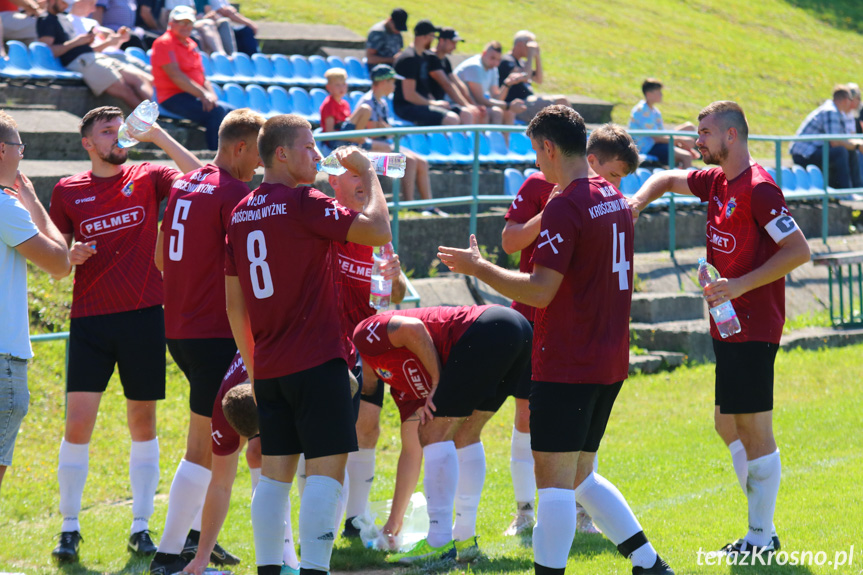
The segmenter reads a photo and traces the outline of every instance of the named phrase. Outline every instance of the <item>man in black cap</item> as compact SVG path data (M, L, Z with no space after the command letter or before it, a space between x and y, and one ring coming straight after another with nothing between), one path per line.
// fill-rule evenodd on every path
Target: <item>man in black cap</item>
M393 99L394 112L404 120L423 126L448 125L458 125L461 120L459 114L451 110L448 102L434 97L432 87L435 83L431 76L436 72L441 71L441 62L429 49L439 29L433 25L431 21L423 19L414 26L414 42L397 57L394 65L395 71L404 78L396 82L396 88Z
M403 41L401 33L407 30L407 12L401 8L395 8L389 18L374 25L369 30L366 45L366 54L367 64L370 71L376 64L394 64L395 58L401 51L403 47Z
M464 41L453 28L442 27L438 35L438 41L433 55L440 61L441 69L430 73L435 82L431 88L434 99L443 100L449 95L450 109L458 113L463 124L472 123L483 123L485 110L472 103L467 86L453 73L453 67L448 57L457 48L458 42ZM469 118L464 114L470 114Z

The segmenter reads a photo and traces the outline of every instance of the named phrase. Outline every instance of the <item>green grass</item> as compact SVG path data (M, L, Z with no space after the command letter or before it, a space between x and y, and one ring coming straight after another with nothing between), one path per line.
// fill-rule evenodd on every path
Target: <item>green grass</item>
M727 451L712 429L713 365L691 365L669 373L631 377L623 389L601 450L599 471L622 490L658 551L681 573L705 574L726 573L731 569L696 565L698 548L713 549L745 533L746 504L732 471ZM854 569L834 571L829 567L760 569L742 572L757 574L858 573L863 563L861 517L863 513L863 435L860 431L860 413L863 408L863 381L860 377L861 345L837 349L781 352L777 360L775 428L783 459L783 482L775 521L786 550L838 552L856 546ZM14 466L8 470L0 501L0 572L56 573L49 559L60 526L56 464L64 414L63 342L37 344L30 370L31 405L17 442ZM71 575L98 573L142 573L146 563L130 560L125 545L131 514L127 464L129 445L121 387L115 376L103 400L91 450L91 466L84 497L82 564L63 569ZM483 433L489 465L478 530L487 559L452 569L452 573L532 573L532 551L501 535L514 508L509 470L509 440L514 406L508 402ZM161 476L155 514L150 523L158 535L164 523L171 478L183 451L188 415L188 386L169 356L167 400L159 404ZM249 509L249 472L241 467L232 501L232 509L219 541L244 559L236 574L255 573ZM607 574L629 572L629 565L603 537L576 535L570 554L570 573ZM387 398L373 500L390 498L399 443L395 411ZM334 570L385 568L381 554L339 540L333 558ZM56 283L35 276L30 286L44 294L46 314L68 295L70 280ZM293 489L294 519L299 505Z
M466 40L459 49L467 54L479 52L487 41L498 39L508 48L514 31L527 27L536 33L541 44L546 77L540 91L587 95L616 103L613 120L626 124L630 108L640 99L640 84L647 75L660 78L665 84L665 101L661 106L667 126L685 120L694 121L700 108L715 100L736 99L747 113L753 134L793 134L807 113L830 95L833 84L855 80L855 72L861 68L863 4L855 0L816 1L812 0L726 0L722 2L707 0L589 0L578 2L555 0L446 1L433 3L409 0L397 3L409 11L409 29L421 18L430 18L435 24L455 27ZM255 17L294 22L343 25L364 37L370 26L388 16L391 6L368 0L335 0L317 3L292 3L286 11L281 0L244 0L243 11ZM756 154L772 157L772 145L756 144ZM407 42L412 40L411 32L404 34Z

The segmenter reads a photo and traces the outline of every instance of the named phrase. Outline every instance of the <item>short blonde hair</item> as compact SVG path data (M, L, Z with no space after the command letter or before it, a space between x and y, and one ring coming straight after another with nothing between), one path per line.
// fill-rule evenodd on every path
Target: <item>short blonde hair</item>
M263 115L248 108L241 108L230 112L226 115L221 124L218 133L220 145L222 143L231 144L247 140L256 141L260 130L266 121L266 119Z
M0 140L6 141L12 139L18 127L16 122L9 114L2 110L0 110Z
M331 68L326 71L324 75L328 83L335 80L340 80L347 81L347 72L342 68L335 67L337 68Z

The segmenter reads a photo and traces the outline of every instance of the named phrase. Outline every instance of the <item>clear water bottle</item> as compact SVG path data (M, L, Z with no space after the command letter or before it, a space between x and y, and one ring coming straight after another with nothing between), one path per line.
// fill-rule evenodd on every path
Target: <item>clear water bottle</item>
M741 329L740 323L731 301L726 301L709 309L712 317L720 334L723 339L739 333ZM721 277L715 267L706 262L706 258L699 258L698 279L701 286L705 287L709 284L717 280Z
M380 255L374 254L374 261L371 273L371 285L369 306L378 310L387 310L390 304L392 289L392 280L386 280L382 274L381 269L382 262L389 260L393 257L394 253L392 243L388 243L380 248Z
M364 152L370 161L375 171L379 175L386 176L392 178L401 178L405 175L406 158L404 154L396 153L386 153ZM347 170L339 161L335 154L331 154L319 163L319 170L328 174L338 176L344 174Z
M149 100L144 100L135 109L121 126L118 133L119 146L123 148L129 148L135 146L139 141L134 138L134 134L141 134L149 130L159 117L159 111L158 104Z

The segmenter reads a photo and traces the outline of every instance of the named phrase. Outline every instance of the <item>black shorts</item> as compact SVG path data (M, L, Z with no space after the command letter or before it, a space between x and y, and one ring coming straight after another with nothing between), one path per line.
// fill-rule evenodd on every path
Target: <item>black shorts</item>
M377 385L374 392L368 395L364 394L361 394L361 400L372 404L378 406L376 407L382 408L384 399L384 390L385 384L379 379L377 379Z
M512 394L516 399L528 400L532 386L532 367L531 358L529 357L526 367L518 381L516 383L515 388ZM534 322L529 322L532 330L534 326Z
M434 126L441 125L449 110L435 106L425 106L410 104L406 104L398 107L394 110L399 117L420 126Z
M315 367L296 373L274 379L256 379L254 383L259 418L262 455L279 456L304 453L307 460L320 457L357 451L357 443L353 405L346 362L341 359L334 359Z
M363 369L362 362L357 355L358 360L356 366L351 370L358 383L358 388L356 392L352 397L352 404L354 415L354 422L358 421L363 384Z
M528 321L519 313L509 308L496 306L488 309L480 315L454 345L442 370L439 384L436 390L433 401L437 409L434 415L445 417L467 417L475 410L496 412L512 392L530 357L532 333Z
M774 343L753 341L745 342L725 342L713 339L713 345L716 358L715 381L715 403L723 414L743 414L773 411L774 364L779 345Z
M208 418L212 417L215 399L222 382L238 349L232 338L209 338L207 339L167 339L167 346L174 360L186 377L190 385L189 404L191 412Z
M166 367L164 314L161 305L147 308L110 314L72 318L70 328L67 392L104 392L117 365L125 397L130 400L151 401L164 399Z
M615 400L622 386L623 381L613 384L573 384L554 382L534 382L530 396L530 415L531 447L533 451L558 453L573 452L597 452L604 434Z

